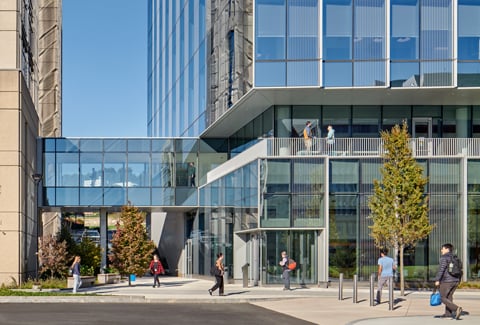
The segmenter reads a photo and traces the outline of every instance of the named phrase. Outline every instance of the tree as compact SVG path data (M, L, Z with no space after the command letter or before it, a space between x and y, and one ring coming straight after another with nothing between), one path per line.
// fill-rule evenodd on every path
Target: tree
M78 255L81 257L81 273L84 275L95 275L99 273L101 262L101 252L102 250L100 246L88 238L83 238L81 242L75 246L73 256Z
M56 236L52 235L41 237L40 242L39 257L39 261L41 265L40 273L44 276L48 276L52 279L56 277L63 278L68 271L67 260L67 243L65 240L59 241Z
M144 274L147 269L155 248L153 241L149 240L143 221L143 216L137 208L130 205L122 206L122 210L119 223L117 223L117 230L112 239L112 248L109 258L115 268L123 275L127 275L129 279L130 286L130 274L134 274L140 276Z
M374 239L376 247L383 248L389 246L394 248L396 261L399 252L401 295L404 295L404 250L406 246L414 246L421 240L427 237L433 229L433 225L430 225L428 215L428 197L424 192L428 179L423 176L423 169L413 157L412 152L409 146L410 139L406 122L401 126L395 125L390 132L382 130L381 135L384 144L383 165L381 169L382 181L374 180L374 193L369 199L369 207L371 211L369 218L373 219L373 225L369 227L371 231L370 236Z

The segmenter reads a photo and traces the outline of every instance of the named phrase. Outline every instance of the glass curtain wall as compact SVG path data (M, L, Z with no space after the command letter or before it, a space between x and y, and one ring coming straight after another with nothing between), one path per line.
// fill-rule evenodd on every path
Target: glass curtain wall
M467 226L467 253L468 259L467 263L468 267L464 272L466 272L469 279L480 279L480 160L470 160L468 163L468 174L467 178L468 182L468 203Z
M319 79L320 59L318 26L319 22L319 0L256 0L255 5L255 32L255 86L261 87L310 86L319 86Z
M205 0L168 1L154 0L149 5L148 38L148 88L149 100L147 128L149 136L197 136L205 129L206 91L206 72L207 32L206 28L207 4Z
M480 0L458 0L458 56L458 74L457 85L460 87L480 87L480 24L478 24L480 17Z
M324 0L323 5L323 51L324 67L323 82L325 87L359 87L386 86L386 21L385 0L344 0L340 1L334 0Z
M390 47L391 65L391 87L430 87L453 86L453 13L451 0L391 0L391 43Z

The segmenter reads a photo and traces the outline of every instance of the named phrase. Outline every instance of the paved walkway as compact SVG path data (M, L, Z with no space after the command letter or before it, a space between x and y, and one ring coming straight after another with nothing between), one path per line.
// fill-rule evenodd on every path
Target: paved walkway
M17 302L36 302L40 303L55 302L70 302L79 303L83 302L136 303L249 303L318 324L334 325L339 324L386 324L415 324L422 323L422 325L439 324L445 321L434 317L443 313L443 306L435 307L429 306L430 291L407 291L404 297L399 297L399 292L395 292L396 304L391 312L387 302L374 307L370 306L368 288L361 288L358 292L358 302L354 304L352 298L353 294L351 288L344 289L342 302L338 300L338 288L318 288L314 286L306 288L295 288L291 291L283 291L281 287L253 287L243 288L241 284L225 284L225 296L221 297L217 295L210 296L207 291L213 284L213 280L194 279L171 277L161 277L162 286L158 288L152 288L153 278L137 278L131 287L125 282L118 284L99 286L91 288L81 289L79 293L95 293L95 296L24 296L0 297L0 303ZM457 290L455 297L455 302L463 307L464 312L461 318L461 324L480 324L480 291L469 291ZM384 291L384 299L388 293Z

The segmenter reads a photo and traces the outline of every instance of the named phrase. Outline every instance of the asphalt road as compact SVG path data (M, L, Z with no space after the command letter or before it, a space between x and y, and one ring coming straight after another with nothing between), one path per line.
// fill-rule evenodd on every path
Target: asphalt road
M19 304L11 303L2 303L0 307L0 325L29 325L46 324L50 325L71 324L132 324L136 325L145 324L176 324L180 325L203 324L213 325L218 324L226 325L241 324L259 324L266 325L291 324L300 325L312 323L249 304L235 303L182 304L178 303L172 304L111 304L107 303L95 304L82 303L78 304L36 303L32 304L24 303Z

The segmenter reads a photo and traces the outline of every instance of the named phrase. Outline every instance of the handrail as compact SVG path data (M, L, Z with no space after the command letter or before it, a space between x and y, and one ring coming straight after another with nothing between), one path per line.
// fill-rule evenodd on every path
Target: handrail
M357 157L378 157L382 156L384 148L382 138L335 138L334 143L329 143L325 138L316 138L310 139L312 143L308 143L302 138L267 138L268 144L267 148L268 156L334 156ZM480 138L412 138L410 141L410 147L414 157L448 157L455 156L480 157Z

